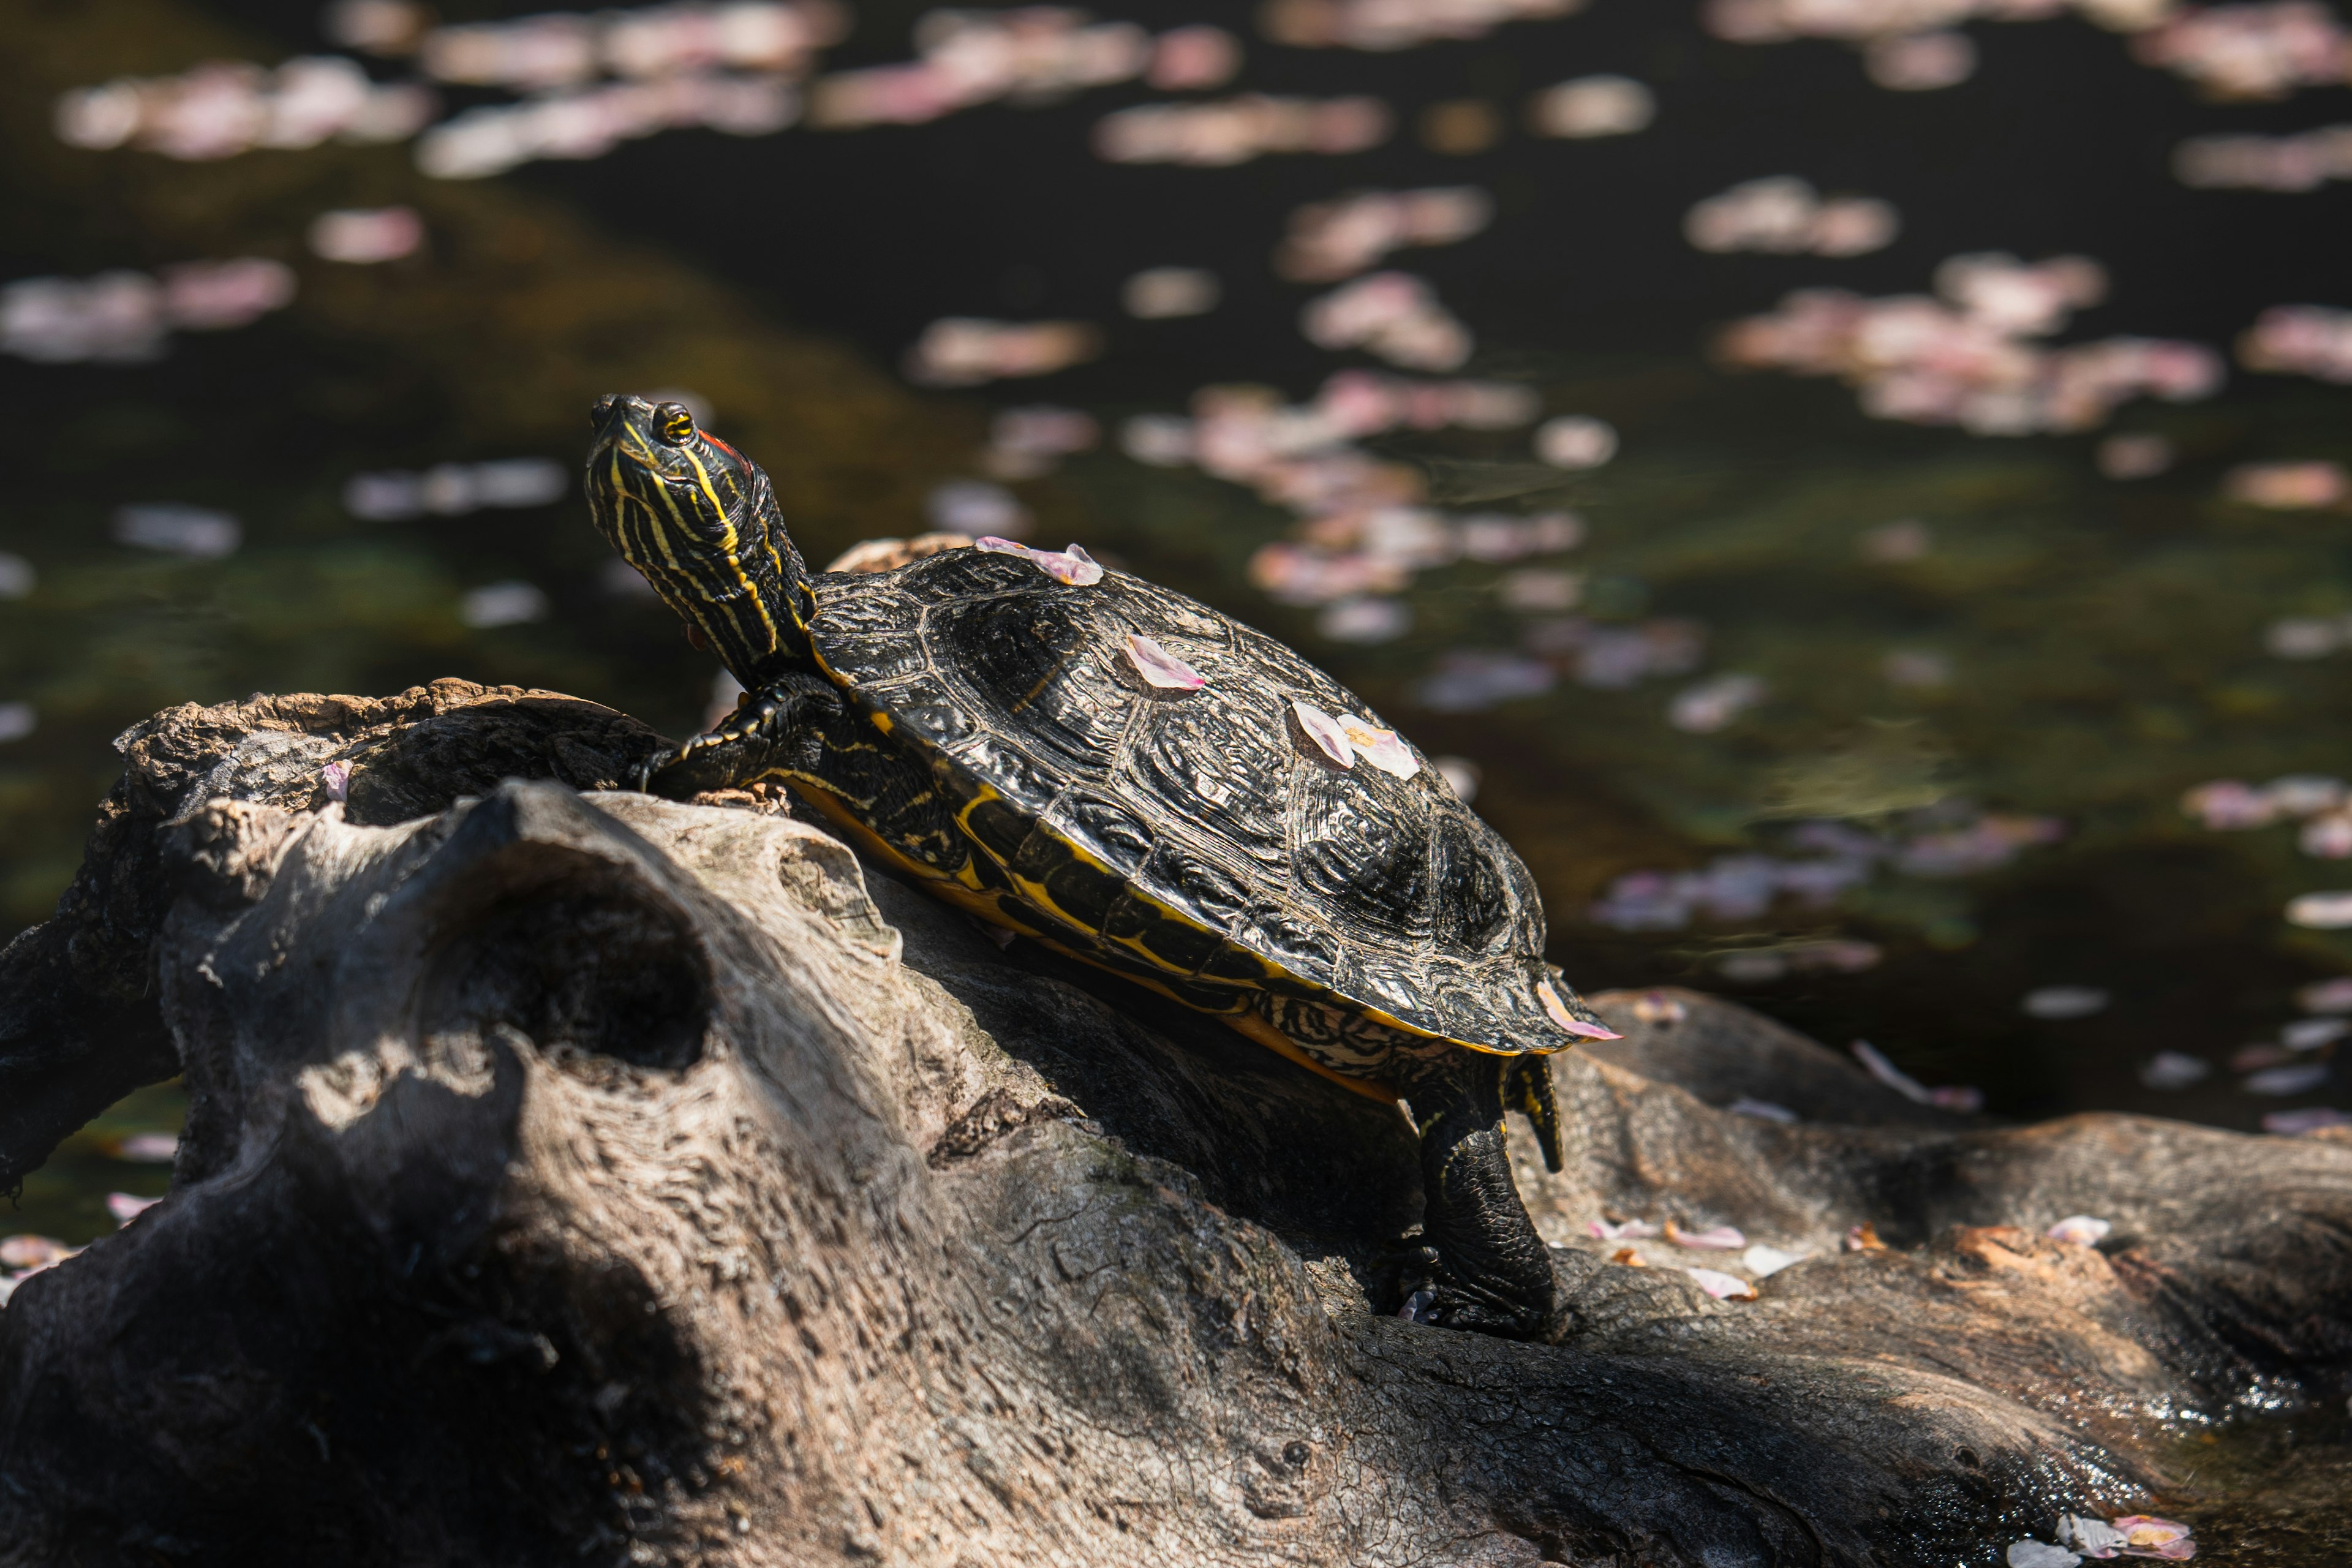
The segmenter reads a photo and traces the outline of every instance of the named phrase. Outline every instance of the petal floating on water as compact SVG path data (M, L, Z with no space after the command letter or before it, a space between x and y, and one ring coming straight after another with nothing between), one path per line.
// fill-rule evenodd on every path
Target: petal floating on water
M1932 1101L1932 1092L1902 1070L1868 1041L1857 1039L1852 1043L1851 1049L1855 1058L1874 1079L1916 1103L1927 1104Z
M2078 1215L2064 1218L2050 1226L2045 1234L2049 1238L2075 1245L2091 1246L2105 1238L2114 1229L2110 1221L2088 1215Z
M2335 1042L2352 1033L2352 1022L2340 1017L2316 1017L2298 1020L2284 1026L2281 1033L2281 1041L2289 1050L2299 1052L2313 1050Z
M2311 1062L2273 1068L2252 1073L2242 1081L2241 1088L2248 1093L2283 1097L2305 1093L2318 1088L2327 1080L2331 1070L2326 1062Z
M1748 1246L1744 1233L1733 1226L1720 1226L1696 1231L1683 1230L1671 1217L1664 1226L1665 1238L1686 1248L1716 1250L1739 1250Z
M29 1270L48 1266L74 1255L79 1249L51 1237L26 1233L0 1238L0 1267Z
M1395 731L1380 728L1351 713L1341 713L1335 720L1360 757L1381 772L1396 777L1411 778L1421 771L1418 759Z
M2262 1128L2267 1133L2283 1136L2302 1136L2333 1128L2352 1126L2352 1114L2329 1107L2314 1107L2265 1114L2262 1119Z
M2021 1009L2032 1017L2048 1020L2065 1020L2092 1016L2105 1009L2111 1001L2111 994L2106 989L2081 985L2057 984L2040 987L2027 993L2021 1001Z
M179 1140L173 1133L143 1132L130 1135L107 1144L104 1151L113 1158L130 1163L168 1164L176 1160Z
M110 1193L105 1200L108 1210L120 1226L128 1226L141 1215L163 1200L159 1198L144 1198L124 1193Z
M1752 1284L1735 1276L1705 1268L1692 1268L1685 1270L1709 1296L1721 1300L1754 1300L1759 1294Z
M2212 1069L2210 1062L2200 1057L2168 1049L2159 1053L2140 1067L2138 1078L2147 1088L2162 1090L2176 1090L2187 1088L2209 1077Z
M2336 890L2305 894L2292 900L2286 907L2285 917L2291 923L2309 929L2332 930L2352 927L2352 891Z
M2062 1547L2032 1540L2022 1540L2011 1543L2004 1557L2011 1568L2072 1568L2083 1560L2079 1555Z
M1131 634L1127 639L1127 651L1129 661L1139 676L1150 686L1162 689L1191 691L1202 689L1208 683L1205 679L1151 638Z
M2352 976L2338 976L2305 986L2297 992L2297 1004L2308 1014L2337 1014L2352 1012Z
M2057 1532L2063 1542L2079 1550L2084 1555L2095 1558L2110 1558L2126 1544L2125 1533L2102 1520L2068 1514L2063 1517Z
M1352 769L1357 754L1345 731L1333 717L1313 705L1301 701L1293 701L1292 710L1300 729L1324 757L1340 769Z
M2133 1515L2116 1519L2112 1525L2124 1535L2123 1551L2126 1555L2179 1560L2194 1558L2196 1548L2190 1537L2190 1526L2152 1516Z

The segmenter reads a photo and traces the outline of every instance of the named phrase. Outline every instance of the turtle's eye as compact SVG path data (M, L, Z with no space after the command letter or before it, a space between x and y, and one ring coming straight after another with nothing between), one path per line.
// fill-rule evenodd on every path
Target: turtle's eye
M658 405L655 410L654 430L657 437L667 445L681 446L695 435L695 426L692 414L682 403L670 402Z

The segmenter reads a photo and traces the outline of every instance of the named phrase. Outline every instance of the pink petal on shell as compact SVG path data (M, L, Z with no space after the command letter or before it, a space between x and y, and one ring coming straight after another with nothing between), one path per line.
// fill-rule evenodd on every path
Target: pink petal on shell
M325 763L320 770L321 782L331 800L345 802L348 798L348 786L352 770L348 763L338 761Z
M2083 1246L2093 1246L2108 1236L2113 1229L2111 1222L2092 1216L2078 1215L2064 1218L2049 1227L2045 1234L2051 1239Z
M1722 1226L1698 1231L1684 1230L1669 1218L1664 1228L1665 1238L1685 1248L1717 1250L1741 1250L1748 1245L1746 1237L1736 1227Z
M1073 543L1066 552L1040 551L1000 536L986 536L974 541L974 547L983 552L1018 554L1064 584L1078 586L1090 585L1102 580L1103 569L1082 547Z
M1622 1037L1604 1026L1580 1018L1570 1012L1548 980L1538 984L1536 989L1538 999L1553 1022L1566 1032L1582 1037L1595 1039L1615 1039Z
M1073 543L1063 552L1040 552L1040 564L1057 580L1073 586L1087 586L1101 582L1105 570L1079 545Z
M1707 1295L1719 1300L1754 1300L1758 1294L1752 1284L1735 1276L1705 1268L1693 1268L1685 1270Z
M1292 711L1303 731L1327 759L1342 769L1351 769L1356 759L1355 752L1344 731L1329 714L1307 703L1293 701Z
M1419 761L1395 731L1380 728L1351 713L1338 714L1337 721L1360 758L1383 773L1401 778L1411 778L1420 772Z
M1597 1220L1588 1223L1588 1231L1596 1238L1605 1240L1645 1239L1658 1237L1661 1233L1658 1226L1646 1221L1632 1220L1621 1223Z
M1206 679L1152 639L1131 633L1127 639L1127 652L1131 664L1139 677L1149 685L1158 689L1179 690L1197 690L1206 686Z

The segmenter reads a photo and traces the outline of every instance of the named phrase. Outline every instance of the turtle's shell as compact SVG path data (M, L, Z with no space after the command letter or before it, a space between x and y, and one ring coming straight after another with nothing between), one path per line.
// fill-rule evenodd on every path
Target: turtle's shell
M1064 584L1022 555L959 549L874 574L829 574L816 578L813 644L824 668L852 699L851 745L832 742L826 773L871 772L892 747L924 760L955 826L924 830L916 806L858 812L892 847L975 893L999 899L1006 917L1213 1012L1241 1012L1269 991L1485 1052L1552 1051L1576 1043L1546 1008L1545 925L1533 881L1515 852L1464 805L1416 750L1412 777L1398 778L1361 759L1342 769L1302 734L1293 703L1379 721L1358 698L1273 638L1178 594L1114 571L1090 585ZM1207 679L1196 692L1158 690L1138 678L1129 637L1149 637Z

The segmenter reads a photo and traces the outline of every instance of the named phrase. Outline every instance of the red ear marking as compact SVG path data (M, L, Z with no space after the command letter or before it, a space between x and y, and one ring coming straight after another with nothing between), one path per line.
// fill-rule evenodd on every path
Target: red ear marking
M705 432L706 440L739 461L742 460L740 453L726 441Z

